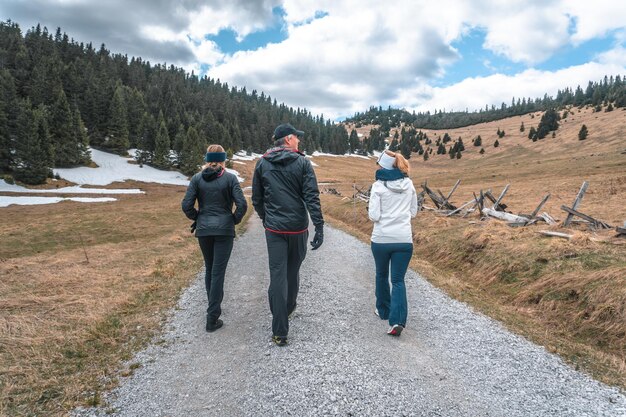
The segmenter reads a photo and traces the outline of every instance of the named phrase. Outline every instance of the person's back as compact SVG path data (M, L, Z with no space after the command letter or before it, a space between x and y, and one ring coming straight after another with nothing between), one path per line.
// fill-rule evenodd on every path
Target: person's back
M259 161L255 168L252 187L252 203L265 228L270 274L270 285L268 291L269 303L273 318L272 322L273 342L280 346L286 345L289 326L288 318L296 309L299 286L299 269L306 255L308 234L309 214L315 226L315 235L311 244L314 251L323 243L323 220L316 177L311 163L298 150L298 144L304 132L297 130L290 124L281 124L274 131L275 148L270 149Z
M314 224L319 224L322 220L317 183L311 164L303 155L296 150L283 147L276 147L267 152L259 161L255 170L253 189L253 203L260 215L267 230L277 232L304 232L308 227L308 221L307 206Z
M376 174L377 181L372 185L371 194L378 197L371 202L370 218L375 222L372 234L371 241L378 243L412 243L411 219L415 214L413 204L415 190L412 181L407 177L401 175L398 171L380 170Z

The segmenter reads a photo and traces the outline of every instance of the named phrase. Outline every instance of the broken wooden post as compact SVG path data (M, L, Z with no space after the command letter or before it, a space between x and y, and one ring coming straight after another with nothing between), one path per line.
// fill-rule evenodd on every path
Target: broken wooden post
M528 223L529 219L525 217L516 215L509 213L498 211L493 208L487 208L487 207L482 210L483 214L506 221L512 223Z
M551 195L549 192L542 200L535 210L531 213L530 218L531 220L538 216L537 215L539 211L547 201Z
M445 196L446 202L447 200L448 202L452 195L459 185L461 181L459 178L456 183L453 187L452 189L448 194L446 198Z
M537 232L543 235L553 237L557 237L564 238L570 240L572 239L573 235L566 234L564 233L550 231L542 230Z
M615 237L626 237L626 222L625 220L623 227L617 226L616 225L617 236Z
M476 198L475 198L463 204L463 205L447 214L446 216L450 216L459 212L468 205L473 203L476 204L477 202Z
M579 204L580 204L587 189L589 184L587 181L584 181L573 204L571 208L574 210L576 210ZM568 214L563 224L564 226L568 226L570 223L574 215L572 213L568 213Z
M493 204L494 202L494 209L500 211L505 211L505 210L507 206L506 204L500 203L496 206L495 204L497 200L493 195L490 190L486 190L488 191L484 192L484 196L488 198Z
M581 218L592 224L591 225L595 228L599 228L608 229L613 228L610 225L600 220L598 220L592 217L582 213L576 210L563 205L561 209L567 212L568 216L576 216Z
M498 205L499 205L507 191L508 191L510 184L507 184L496 201L492 207L495 210Z

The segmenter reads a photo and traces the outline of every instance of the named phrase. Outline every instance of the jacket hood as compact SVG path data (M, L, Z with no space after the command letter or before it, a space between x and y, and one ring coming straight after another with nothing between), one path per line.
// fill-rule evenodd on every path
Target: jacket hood
M216 169L214 169L210 167L208 167L202 171L202 179L207 182L213 181L214 179L218 178L223 175L224 171L221 166Z
M390 169L381 168L376 171L375 176L376 180L385 181L391 181L401 179L405 177L403 172L396 168Z
M273 164L288 164L292 162L301 156L304 156L304 154L294 149L284 147L276 147L269 150L262 157Z
M389 170L383 168L376 171L376 179L383 182L386 188L394 192L399 193L403 193L410 190L412 184L411 180L407 177L397 168Z

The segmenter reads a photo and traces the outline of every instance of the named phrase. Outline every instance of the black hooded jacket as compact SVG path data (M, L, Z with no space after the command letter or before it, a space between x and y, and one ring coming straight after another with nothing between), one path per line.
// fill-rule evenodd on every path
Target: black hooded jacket
M196 236L235 236L235 225L241 221L247 210L247 203L236 176L220 168L215 170L209 167L193 176L188 187L186 194L182 201L182 210L189 219L196 221ZM233 202L236 206L236 211L232 213ZM198 209L194 208L196 200L198 201Z
M301 153L291 148L278 147L269 150L257 163L253 177L252 194L252 202L265 227L268 231L280 233L300 233L306 231L308 227L308 214L310 214L313 223L316 227L321 227L324 223L320 205L318 185L314 171L310 161Z

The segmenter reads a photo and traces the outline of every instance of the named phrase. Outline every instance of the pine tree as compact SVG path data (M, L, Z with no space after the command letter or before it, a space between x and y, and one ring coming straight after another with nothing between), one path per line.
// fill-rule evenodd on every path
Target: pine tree
M83 161L83 155L78 145L75 133L73 116L65 94L63 90L59 89L57 93L56 99L50 110L50 115L48 120L49 130L55 152L54 166L59 167L70 167L80 165Z
M538 139L542 139L551 131L556 131L559 126L558 122L560 118L559 114L554 108L546 110L544 114L541 119L536 133Z
M424 151L423 156L424 161L427 161L429 158L429 152L425 152Z
M580 140L584 140L586 139L588 134L588 130L585 124L583 124L578 134L579 141Z
M496 140L493 145L496 149L499 145L499 142L496 138Z
M411 156L411 148L408 139L407 140L403 140L400 145L400 151L404 158L408 160Z
M155 141L155 148L152 163L156 168L166 169L170 167L170 141L162 110L157 121L158 129Z
M14 146L15 126L17 116L16 111L17 107L16 102L16 89L14 80L9 71L1 68L0 73L0 173L4 172L8 172L12 163L12 150Z
M136 158L140 166L152 163L155 147L157 129L155 120L149 113L145 112L141 124L141 132L142 132L137 145L137 149Z
M474 140L473 142L474 146L478 147L482 146L482 139L480 135L478 135Z
M537 139L537 135L536 130L534 126L531 126L530 130L529 131L528 138L534 141L538 140Z
M20 104L17 125L17 139L14 160L15 162L13 171L15 179L28 184L39 184L44 183L47 177L51 175L51 166L53 162L53 152L44 109L42 106L33 110L30 101L27 99Z
M484 148L481 148L479 152L481 155L485 153L485 152Z
M352 130L349 137L349 151L351 154L355 152L361 145L359 139L356 129L352 129Z
M104 145L115 152L122 154L126 152L129 146L129 136L127 112L127 106L124 94L124 89L119 81L116 86L110 108L110 116L106 135Z
M462 153L459 149L459 151L457 151L455 155L456 155L456 159L461 159L462 155Z
M524 123L522 122L519 130L523 133L525 130Z
M188 130L184 138L183 148L181 152L181 171L186 175L191 175L196 172L202 164L206 151L207 147L205 143L200 137L195 128L192 125Z
M73 140L76 145L78 153L78 163L83 165L88 164L91 160L89 146L89 140L84 123L83 123L80 112L77 106L74 106L74 110L72 114L72 128Z

